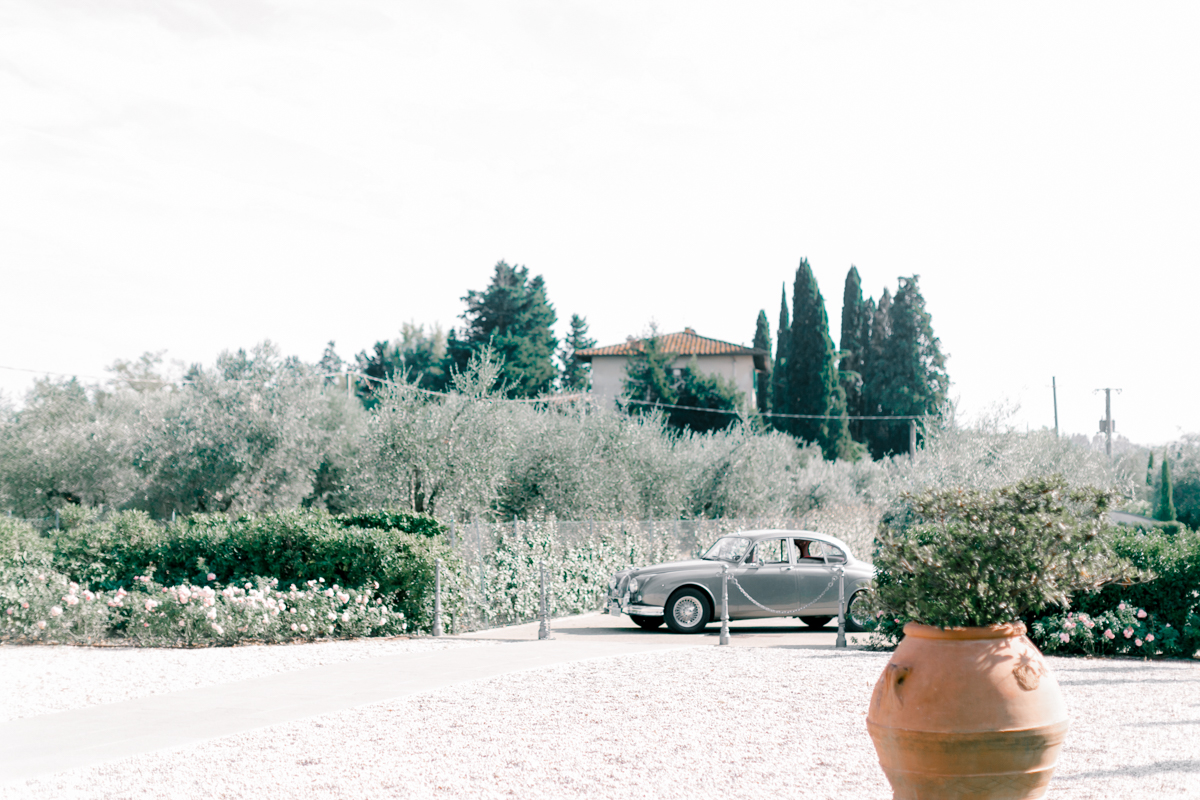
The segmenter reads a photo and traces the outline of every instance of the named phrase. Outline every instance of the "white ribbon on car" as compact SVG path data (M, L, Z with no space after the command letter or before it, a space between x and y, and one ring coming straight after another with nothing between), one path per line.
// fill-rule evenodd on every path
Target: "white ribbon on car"
M740 584L731 572L728 577L731 582L739 589L746 598L756 606L771 613L789 616L808 608L820 600L824 595L837 581L839 576L835 574L832 578L830 582L820 594L809 603L794 609L786 610L779 610L771 608L760 603L751 596Z

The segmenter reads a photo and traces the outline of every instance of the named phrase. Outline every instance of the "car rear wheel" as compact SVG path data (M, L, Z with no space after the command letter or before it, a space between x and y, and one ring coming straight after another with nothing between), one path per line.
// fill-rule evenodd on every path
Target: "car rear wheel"
M652 630L656 629L664 624L664 617L648 616L630 615L633 622L643 629L648 630Z
M677 633L696 633L703 630L711 617L711 606L704 593L695 588L685 588L677 591L669 599L665 607L665 622L670 629Z
M800 618L804 625L811 628L821 628L828 624L832 618L831 616L806 616Z
M861 590L853 594L847 603L845 614L845 630L851 632L861 632L872 630L874 626L870 616L864 612L865 593Z

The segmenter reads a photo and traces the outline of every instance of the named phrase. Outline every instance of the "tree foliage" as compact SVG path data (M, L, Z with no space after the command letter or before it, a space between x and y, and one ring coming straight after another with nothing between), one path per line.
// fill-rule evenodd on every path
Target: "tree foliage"
M839 383L837 357L829 331L828 319L823 298L807 259L802 259L796 272L792 306L792 321L788 337L784 402L775 404L775 412L831 417L826 419L776 418L776 426L803 440L818 443L827 459L834 459L848 450L849 440L846 420L842 417L846 409L845 393Z
M765 351L764 359L766 366L766 370L756 374L756 407L761 414L770 410L771 389L772 345L770 334L769 323L765 310L759 310L753 342L753 347Z
M682 368L674 367L678 355L663 350L661 339L654 330L642 340L642 350L628 359L626 365L625 394L630 399L628 410L634 414L662 413L667 424L672 428L702 432L726 428L738 421L745 399L732 382L718 375L706 374L700 370L694 357ZM669 408L675 405L689 408Z
M559 357L561 365L560 386L563 392L587 392L591 386L591 365L574 357L575 352L595 347L597 341L590 336L586 319L574 313L570 320L570 328Z
M543 276L529 277L527 268L500 261L496 264L490 284L485 291L471 290L463 299L468 307L462 316L465 322L464 330L447 343L454 367L460 370L484 348L490 346L502 363L502 391L509 397L534 397L548 393L557 375L553 359L558 342L552 331L557 315L548 300Z
M861 281L857 268L852 265L845 279L841 321L839 379L846 396L846 410L851 417L863 415L863 379L866 351L869 345L870 325L870 309L863 299ZM855 439L862 440L862 424L850 421L850 431Z
M1176 521L1176 509L1174 504L1172 480L1170 469L1170 461L1164 456L1161 466L1161 476L1158 491L1158 502L1155 509L1154 518L1159 521L1172 522Z
M936 415L945 404L949 389L949 379L939 340L933 332L931 315L926 311L917 276L902 279L894 299L885 291L876 310L872 328L869 360L864 391L865 407L869 415L922 417ZM867 427L869 449L875 457L908 451L908 423L903 420L881 420Z

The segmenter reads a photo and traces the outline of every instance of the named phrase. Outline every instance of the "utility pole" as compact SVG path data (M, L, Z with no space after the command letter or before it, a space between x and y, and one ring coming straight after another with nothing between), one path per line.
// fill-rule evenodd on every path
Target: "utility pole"
M1052 377L1053 406L1054 410L1054 428L1056 439L1059 435L1059 425L1057 403L1056 378Z
M1110 458L1112 454L1112 434L1115 428L1115 424L1112 418L1111 405L1111 394L1114 390L1119 394L1122 390L1118 388L1105 388L1094 390L1094 393L1104 390L1106 397L1106 414L1104 419L1100 420L1100 432L1106 433L1106 453Z

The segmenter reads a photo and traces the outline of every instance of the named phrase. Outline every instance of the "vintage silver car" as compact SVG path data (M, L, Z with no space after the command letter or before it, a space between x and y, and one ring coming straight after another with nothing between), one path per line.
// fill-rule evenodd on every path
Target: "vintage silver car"
M697 559L623 570L611 578L608 597L610 614L628 614L638 626L651 631L664 623L677 633L696 633L721 617L722 571L729 568L728 607L730 620L797 616L808 627L821 628L837 616L839 602L838 567L845 570L846 630L861 631L866 621L860 610L860 600L874 573L871 565L855 558L847 544L834 537L809 531L761 530L724 535Z

